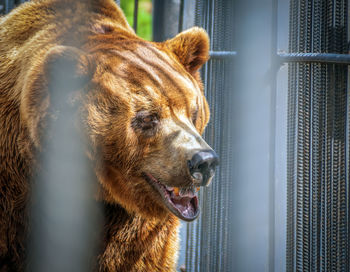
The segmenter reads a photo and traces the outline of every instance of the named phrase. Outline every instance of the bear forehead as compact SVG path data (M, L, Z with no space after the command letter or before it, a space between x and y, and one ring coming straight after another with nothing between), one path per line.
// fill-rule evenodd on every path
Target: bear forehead
M170 53L161 50L151 44L144 43L128 44L105 51L103 57L104 68L100 72L99 80L101 79L102 85L114 95L118 96L129 97L129 102L139 106L147 107L162 106L168 105L173 108L183 109L186 108L197 108L199 103L202 99L203 93L198 83Z

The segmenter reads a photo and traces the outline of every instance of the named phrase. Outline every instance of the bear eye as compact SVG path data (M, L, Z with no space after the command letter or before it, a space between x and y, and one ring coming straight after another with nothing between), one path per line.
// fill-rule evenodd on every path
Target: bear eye
M139 111L133 119L132 122L132 127L136 130L143 132L147 132L147 134L148 134L155 130L159 122L159 118L157 114L144 111Z
M145 123L149 123L153 121L154 117L152 116L148 116L144 117L142 121Z

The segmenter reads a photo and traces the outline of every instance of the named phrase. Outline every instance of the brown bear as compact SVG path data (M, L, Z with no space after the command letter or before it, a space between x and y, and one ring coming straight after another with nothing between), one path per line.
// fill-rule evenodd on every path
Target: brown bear
M122 12L113 0L33 0L22 5L0 19L0 237L0 271L23 271L25 267L28 220L27 208L31 181L35 172L40 166L36 157L40 152L52 101L57 95L53 95L50 69L57 63L68 62L70 69L67 81L75 81L73 103L79 105L79 116L87 141L86 156L91 163L98 189L93 199L108 206L109 211L104 223L103 244L97 257L98 271L175 271L177 255L179 219L190 221L195 219L199 213L197 187L208 185L213 176L218 160L216 154L200 136L209 120L209 112L198 70L208 60L209 42L206 32L202 29L195 27L181 33L172 39L161 43L149 42L139 38L128 24Z

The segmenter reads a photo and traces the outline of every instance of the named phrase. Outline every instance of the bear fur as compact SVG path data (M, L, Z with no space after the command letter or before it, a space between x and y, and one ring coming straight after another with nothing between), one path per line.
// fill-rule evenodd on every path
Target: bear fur
M80 79L74 90L74 103L79 105L81 120L87 140L86 155L91 162L99 188L94 198L105 206L103 245L97 257L97 271L174 271L177 259L179 218L166 207L156 191L145 179L145 172L149 180L154 176L166 185L181 188L192 186L192 181L187 172L188 150L209 148L200 136L209 120L209 113L198 71L208 58L209 43L207 33L201 28L192 28L163 43L156 43L145 41L135 35L118 6L111 0L34 0L23 4L4 17L0 18L0 233L0 271L25 271L26 241L28 233L28 204L33 176L40 166L36 156L42 151L42 140L50 115L51 100L50 69L61 59L70 62L71 80Z

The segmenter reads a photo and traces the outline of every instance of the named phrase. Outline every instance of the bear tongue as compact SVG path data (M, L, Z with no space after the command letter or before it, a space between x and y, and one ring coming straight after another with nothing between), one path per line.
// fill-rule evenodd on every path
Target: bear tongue
M191 197L175 197L171 199L173 200L172 201L179 210L182 211L186 210L189 206L192 199Z

